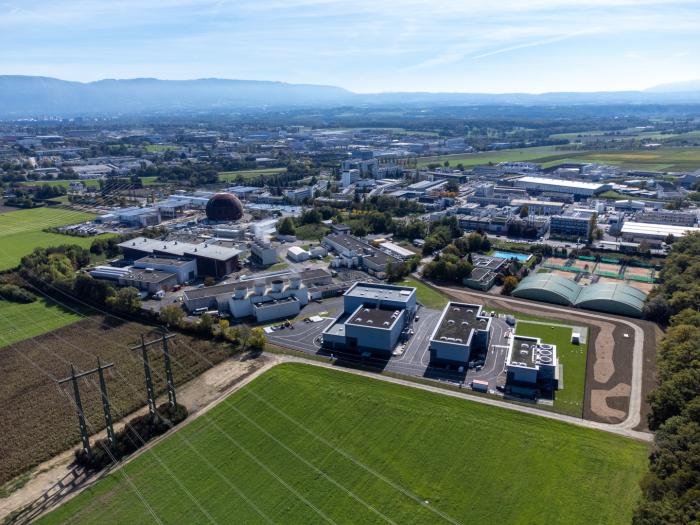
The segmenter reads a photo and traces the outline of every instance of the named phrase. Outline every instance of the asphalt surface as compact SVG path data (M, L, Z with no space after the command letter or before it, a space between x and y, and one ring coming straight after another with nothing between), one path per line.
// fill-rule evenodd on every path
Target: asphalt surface
M502 318L492 318L492 331L490 347L483 366L480 370L465 369L461 372L455 367L450 368L430 366L429 340L441 314L440 310L433 310L421 307L418 312L419 321L414 322L413 329L414 333L406 343L399 343L397 349L402 353L389 357L376 354L364 357L353 352L332 351L322 348L320 338L323 331L332 324L334 319L342 310L342 298L333 298L314 305L313 310L326 312L323 322L311 323L297 321L293 323L293 328L287 328L267 334L268 341L277 345L310 354L332 356L349 364L361 363L366 366L374 367L379 371L388 371L406 375L429 378L454 384L468 383L475 379L487 381L491 390L496 388L499 375L503 372L508 342L507 333L510 328ZM303 312L303 316L312 316L308 305Z

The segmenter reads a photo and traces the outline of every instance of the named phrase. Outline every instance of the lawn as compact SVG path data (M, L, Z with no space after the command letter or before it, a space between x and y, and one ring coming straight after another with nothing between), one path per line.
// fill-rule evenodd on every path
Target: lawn
M286 168L282 167L275 168L266 168L251 170L220 172L219 177L220 182L231 183L235 183L239 177L243 178L244 182L248 182L261 176L266 175L274 175L286 171Z
M553 344L557 346L558 359L563 366L563 379L564 389L556 392L554 403L554 411L582 418L586 375L586 361L588 345L575 345L571 343L572 329L518 321L516 328L516 334L521 335L541 338L543 343Z
M41 299L35 302L27 304L21 304L0 300L0 348L13 343L34 337L80 320L80 316L53 303ZM34 322L40 318L41 322Z
M156 144L150 144L145 146L145 150L150 153L156 153L179 149L179 146L172 145Z
M94 239L90 237L77 237L45 232L41 231L46 228L78 223L88 221L94 218L93 214L79 212L62 208L37 208L33 209L21 210L0 214L0 271L12 268L19 264L21 257L33 251L37 247L57 246L63 244L76 244L88 248Z
M44 185L57 186L63 187L67 189L71 183L75 182L79 182L83 183L86 187L99 188L99 181L96 179L73 179L71 180L57 179L54 180L23 181L20 185L33 186L40 186Z
M692 171L700 168L700 147L665 147L649 150L613 151L609 150L601 151L594 151L557 149L553 146L538 147L504 150L466 154L448 155L436 157L426 157L418 159L418 167L424 167L431 163L442 163L447 159L453 167L461 163L466 167L477 165L510 161L528 161L540 163L546 168L563 163L583 163L594 162L619 166L625 169L632 169L670 171Z
M298 240L302 240L317 241L326 235L330 232L330 228L322 224L304 224L306 225L299 226L295 228L295 234Z
M443 309L449 300L449 298L437 290L428 285L423 282L412 277L406 277L408 278L394 284L402 286L411 286L416 288L417 300L427 308L439 310Z
M531 161L545 157L549 157L564 154L570 154L573 152L561 151L556 150L554 146L543 146L539 147L524 148L472 153L427 157L419 158L417 163L418 167L425 167L429 164L434 163L444 163L447 159L452 167L462 164L466 167L485 164L511 161Z
M646 468L647 445L598 431L331 370L296 364L282 364L271 370L118 471L100 481L36 523L147 523L156 517L164 523L263 523L320 523L326 521L338 523L466 523L551 524L628 523L639 492L638 483Z
M40 186L45 185L65 187L67 190L71 182L80 182L89 188L99 188L99 181L96 179L78 179L68 180L59 179L55 180L25 181L20 184L30 186ZM157 180L157 176L140 177L144 186L159 184Z

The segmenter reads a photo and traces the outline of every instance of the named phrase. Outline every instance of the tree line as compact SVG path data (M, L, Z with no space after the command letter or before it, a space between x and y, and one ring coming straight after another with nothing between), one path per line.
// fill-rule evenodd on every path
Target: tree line
M700 519L700 311L700 283L700 234L689 234L675 242L661 274L661 283L652 294L647 304L647 315L668 324L668 329L658 349L657 358L658 387L647 396L650 407L649 426L655 433L653 449L649 458L649 470L641 482L642 498L632 520L635 525L699 523Z

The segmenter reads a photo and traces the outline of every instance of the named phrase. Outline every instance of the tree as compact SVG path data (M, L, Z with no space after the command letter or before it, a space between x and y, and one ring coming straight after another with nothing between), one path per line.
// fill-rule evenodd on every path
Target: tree
M459 183L456 181L451 179L446 183L445 187L445 191L452 193L458 193L460 188L459 187Z
M278 234L283 235L295 235L296 232L293 220L291 217L286 217L282 219L277 223L277 230Z
M180 327L185 317L185 313L179 305L174 304L165 306L160 309L159 316L160 320L168 327Z
M262 328L257 327L250 330L250 335L247 340L247 348L252 351L261 352L264 350L266 342L266 337L264 332Z
M213 321L212 316L205 312L200 318L197 324L197 329L200 334L207 336L211 336L213 329Z
M113 295L106 299L106 306L111 310L119 313L128 314L136 314L141 308L141 302L139 292L135 287L126 287L120 289Z
M593 213L589 219L588 228L588 233L587 244L592 244L597 227L597 213Z
M520 210L519 215L520 218L524 218L528 217L529 211L529 209L527 205L522 205Z
M518 280L516 276L512 276L505 277L501 291L501 295L510 295L517 286L518 284Z

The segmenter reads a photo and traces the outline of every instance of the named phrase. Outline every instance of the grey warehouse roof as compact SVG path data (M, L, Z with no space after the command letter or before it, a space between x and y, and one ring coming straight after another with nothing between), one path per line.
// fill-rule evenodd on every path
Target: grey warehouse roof
M512 296L577 307L636 317L641 317L646 296L644 292L628 285L623 282L600 282L586 286L582 286L570 280L555 274L532 274L524 279L513 292Z
M582 287L573 281L552 273L534 273L522 280L512 295L519 297L534 299L557 304L568 305L574 304Z

